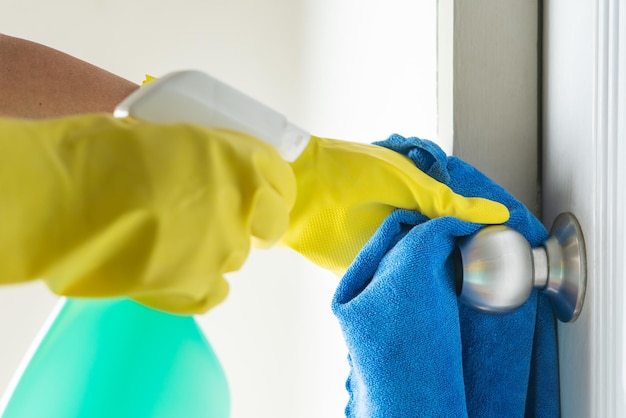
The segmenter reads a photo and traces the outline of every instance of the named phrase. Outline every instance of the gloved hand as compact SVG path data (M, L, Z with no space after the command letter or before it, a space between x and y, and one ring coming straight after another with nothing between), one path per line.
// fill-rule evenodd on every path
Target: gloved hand
M167 126L119 120L107 115L89 115L60 119L37 121L0 119L0 282L14 282L42 278L55 293L71 296L128 296L158 309L185 314L204 312L224 299L229 289L222 274L239 269L248 254L251 236L270 242L278 240L288 227L288 214L295 198L295 182L292 171L273 148L253 138L232 132L182 125Z
M356 255L386 217L395 208L415 210L429 217L453 216L464 220L478 223L497 224L505 222L509 216L508 209L504 205L481 198L467 198L456 194L448 187L425 174L403 155L379 146L312 137L307 149L292 165L296 178L298 192L296 202L291 212L289 229L281 242L302 254L318 265L342 275Z

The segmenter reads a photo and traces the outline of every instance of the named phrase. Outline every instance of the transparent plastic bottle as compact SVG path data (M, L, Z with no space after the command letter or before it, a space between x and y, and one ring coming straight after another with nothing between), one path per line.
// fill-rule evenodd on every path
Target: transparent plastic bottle
M169 314L149 308L127 299L86 299L68 298L61 301L26 358L0 405L0 416L7 418L45 417L50 418L88 417L93 418L135 418L140 417L163 418L179 417L194 418L228 418L230 410L229 390L225 375L215 354L193 317Z

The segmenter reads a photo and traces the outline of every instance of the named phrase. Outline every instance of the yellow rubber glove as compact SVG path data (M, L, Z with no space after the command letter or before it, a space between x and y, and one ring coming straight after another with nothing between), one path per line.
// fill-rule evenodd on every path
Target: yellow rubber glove
M298 192L297 199L290 215L290 224L288 232L282 239L282 243L297 251L318 265L342 275L363 246L393 209L398 208L416 210L429 217L453 216L471 222L497 224L505 222L509 216L508 209L504 205L481 198L466 198L455 193L445 185L433 179L421 171L406 156L379 146L312 137L307 149L292 165L296 177Z
M119 120L107 115L89 115L62 119L38 121L0 119L0 282L18 282L41 277L55 293L71 296L129 296L154 308L185 314L204 312L224 299L229 288L222 274L239 269L249 252L251 235L268 242L277 241L288 227L288 214L295 198L295 180L291 169L273 148L253 138L231 132L183 125L166 126Z

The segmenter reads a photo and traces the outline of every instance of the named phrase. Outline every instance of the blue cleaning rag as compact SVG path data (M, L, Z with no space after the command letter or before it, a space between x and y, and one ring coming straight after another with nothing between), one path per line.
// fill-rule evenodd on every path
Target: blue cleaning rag
M484 226L447 217L430 220L417 212L398 210L391 213L357 257L340 282L333 299L333 310L340 323L349 352L351 370L346 386L350 395L346 411L346 417L498 417L559 417L558 366L554 315L546 297L535 291L524 305L510 314L494 315L480 313L457 301L451 255L459 237L467 236ZM455 157L447 157L437 145L428 141L396 135L378 144L408 156L420 169L464 196L480 196L501 202L509 208L511 216L506 225L522 233L532 246L537 246L548 237L548 233L520 202L477 170Z

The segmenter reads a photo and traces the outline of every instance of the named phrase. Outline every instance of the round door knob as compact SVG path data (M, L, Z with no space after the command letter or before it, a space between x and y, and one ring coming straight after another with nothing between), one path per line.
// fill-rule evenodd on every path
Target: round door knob
M522 305L528 298L534 288L538 288L550 298L557 318L563 322L573 322L579 315L583 304L586 286L586 257L584 241L581 228L575 217L570 213L562 213L556 219L552 227L550 238L536 248L531 248L525 238L516 231L503 225L487 227L461 240L455 253L455 277L459 299L464 303L480 311L494 313L507 313Z

